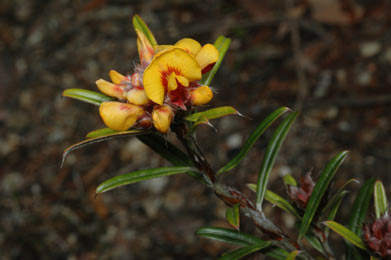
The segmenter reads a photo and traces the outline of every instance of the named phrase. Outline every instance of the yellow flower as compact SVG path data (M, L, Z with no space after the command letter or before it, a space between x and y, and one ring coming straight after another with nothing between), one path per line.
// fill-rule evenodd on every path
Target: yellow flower
M119 131L124 131L128 129L133 126L140 116L143 115L144 111L140 106L119 102L112 101L114 102L103 102L100 106L99 110L101 118L102 118L106 126L114 130Z
M199 83L203 74L210 70L217 61L219 54L216 48L210 44L202 45L195 40L188 38L182 39L174 45L152 45L144 33L136 29L137 37L137 45L141 64L136 65L135 71L132 75L125 76L112 69L109 74L112 83L102 79L96 81L97 86L102 93L118 99L118 101L108 102L103 102L100 107L100 114L106 126L117 131L123 131L133 127L148 129L153 125L158 132L167 133L177 110L186 110L192 106L199 106L207 104L214 97L210 88Z
M172 48L158 53L153 59L150 64L145 70L143 76L143 82L144 88L149 99L162 106L164 100L166 91L171 91L177 89L174 85L178 83L185 87L181 82L186 84L187 86L189 82L193 82L201 79L201 69L198 63L194 58L194 57L181 48Z
M165 105L154 109L152 113L153 124L158 131L162 133L167 133L169 129L171 123L173 119L173 111L170 106Z
M201 106L206 104L210 102L210 101L213 97L213 93L209 87L207 86L201 86L191 91L191 98L194 106Z
M143 33L136 29L136 32L138 36L137 42L137 46L140 60L142 66L144 66L144 67L150 63L154 54L154 50L151 44L144 34L145 33Z
M212 67L216 62L218 60L219 54L218 50L211 44L205 44L205 45L201 47L200 43L199 43L195 40L188 38L184 38L176 43L175 46L181 47L182 48L186 50L194 56L200 66L202 70L202 74L203 74L210 70Z

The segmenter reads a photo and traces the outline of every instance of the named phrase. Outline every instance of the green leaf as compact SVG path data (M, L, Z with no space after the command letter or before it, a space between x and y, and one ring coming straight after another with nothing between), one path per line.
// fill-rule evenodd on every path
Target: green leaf
M196 233L197 234L204 237L226 243L241 246L247 246L257 244L265 243L266 241L252 235L244 233L230 229L214 227L204 227L199 229ZM262 253L266 255L275 258L273 259L284 260L288 256L288 252L280 248L272 246L262 250Z
M196 234L211 239L230 244L241 246L245 246L264 243L265 241L257 237L244 233L230 229L215 227L204 227L197 230Z
M294 207L286 200L282 197L275 193L269 190L267 190L265 195L265 199L269 202L285 211L290 213L297 217L298 219L302 219L300 215ZM252 191L256 192L256 184L247 184L247 185Z
M337 199L333 206L332 206L328 215L327 220L334 220L334 219L336 215L340 205L345 195L349 193L348 191L343 191ZM328 237L329 233L329 228L326 227L325 232L326 237Z
M276 110L272 113L265 119L261 122L255 130L246 141L244 145L236 156L229 162L223 167L219 170L217 174L221 174L230 170L237 166L246 155L253 146L255 143L259 138L272 123L282 115L291 109L285 107L281 107Z
M293 177L292 175L288 174L287 174L283 176L283 180L285 184L285 185L296 186L297 186L297 182Z
M274 246L270 246L270 247L264 249L260 251L263 254L267 256L269 256L275 259L280 260L285 260L285 259L289 254L288 252L280 248Z
M89 103L99 106L102 102L109 101L113 101L114 99L101 93L100 93L93 91L82 89L74 88L70 88L72 89L67 89L63 91L62 95L66 97L68 97L83 101Z
M159 134L154 132L137 136L139 140L150 148L155 152L171 163L176 166L193 166L191 159L181 150L167 140ZM195 178L200 179L201 175L194 171L188 171L187 174Z
M325 255L326 253L324 251L322 244L316 236L312 233L307 233L304 237L313 248Z
M133 18L133 25L135 30L139 30L140 31L144 34L151 44L153 46L157 45L156 39L155 38L153 34L148 27L141 17L138 15L134 15Z
M340 199L341 195L341 193L345 193L346 195L346 190L343 189L349 184L353 182L358 183L360 182L357 179L353 178L351 178L340 187L330 199L328 203L326 205L322 210L320 214L322 215L324 214L333 207L336 202Z
M231 225L236 229L239 230L240 222L240 204L237 204L232 207L228 207L226 211L226 219L229 223Z
M203 76L200 82L201 85L205 85L209 86L216 73L221 65L223 59L230 45L231 41L231 39L223 36L219 36L214 44L215 46L219 52L219 57L217 61L211 70L205 74Z
M90 132L86 135L86 138L92 138L104 136L110 134L118 132L114 130L109 128L103 128L101 129L94 130Z
M373 192L375 180L375 178L370 178L365 182L363 186L359 191L351 209L351 212L348 224L348 228L352 231L359 236L361 236L362 225L365 219L370 202Z
M296 256L301 252L297 250L296 251L292 251L288 256L286 259L287 260L293 260L297 257Z
M263 242L263 243L252 245L251 245L237 249L231 252L224 254L221 258L220 256L219 260L236 260L241 258L252 253L256 252L268 247L273 243L271 242Z
M328 163L318 179L308 202L299 231L299 239L303 237L307 231L311 223L321 201L325 193L336 173L338 169L345 159L347 155L348 151L343 151L332 158L332 160Z
M366 250L366 248L363 242L360 237L347 228L336 222L329 220L331 221L326 221L322 223L337 233L345 239L357 247L361 249Z
M96 194L102 193L115 188L129 184L138 182L155 178L177 174L186 172L191 170L193 168L189 167L178 166L176 167L166 167L150 169L140 170L126 174L121 175L117 176L105 181L98 186L96 190Z
M256 197L256 206L258 210L262 211L262 205L266 190L268 179L273 166L277 155L282 143L287 135L291 126L297 117L299 112L293 112L285 118L275 131L266 149L262 163L260 169L258 176L257 188Z
M223 106L225 107L220 107L211 109L201 112L191 114L185 117L185 119L192 122L196 122L200 120L208 120L218 118L229 115L240 115L240 113L234 108L230 106Z
M374 188L374 198L375 206L376 218L379 218L387 211L388 207L388 202L386 194L385 189L382 182L379 180L378 179L375 183Z
M62 167L66 157L69 153L73 151L86 146L92 144L112 139L122 137L132 136L139 135L143 133L143 131L139 130L131 130L127 131L115 132L114 133L103 135L93 138L87 139L77 143L70 146L64 150L62 158L61 167Z
M362 228L363 223L364 223L372 196L374 188L375 178L369 178L364 184L361 188L358 193L351 209L351 213L349 218L348 227L351 231L355 233L356 235L361 236ZM368 258L365 256L361 256L361 252L360 252L355 248L349 245L348 244L346 258L348 260L364 259Z

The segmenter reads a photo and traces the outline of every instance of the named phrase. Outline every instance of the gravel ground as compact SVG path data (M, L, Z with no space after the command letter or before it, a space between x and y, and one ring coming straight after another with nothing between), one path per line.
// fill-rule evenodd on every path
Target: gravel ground
M315 177L330 158L339 151L349 149L351 154L337 175L336 186L353 177L362 181L372 176L382 179L389 195L391 186L390 97L391 72L390 2L358 0L347 1L329 0L289 1L223 0L191 1L57 0L45 1L1 0L0 8L0 259L214 259L230 247L198 237L194 233L199 227L209 225L225 226L225 205L203 186L187 176L164 178L116 189L94 199L95 186L109 177L139 169L170 165L135 139L123 139L97 144L71 153L66 160L64 167L60 168L62 151L69 145L83 139L87 132L103 127L95 106L60 97L63 90L74 87L95 90L94 80L108 77L108 71L113 68L123 73L131 72L137 59L136 36L131 27L131 17L137 13L144 18L160 43L172 43L184 37L193 37L204 43L213 41L220 33L230 37L233 41L225 60L212 85L216 94L211 106L232 105L249 118L233 116L213 121L217 132L206 126L199 127L198 140L214 168L218 169L234 155L251 132L266 115L278 107L287 106L302 112L282 148L271 176L270 189L283 195L281 176L289 172L297 177L311 169ZM245 184L256 180L264 149L273 131L267 131L243 163L224 178L224 182L246 191ZM268 216L292 231L292 217L269 205L266 209ZM350 194L337 219L343 221L355 196ZM252 227L243 221L243 229L253 233ZM361 186L352 184L351 188L354 192Z

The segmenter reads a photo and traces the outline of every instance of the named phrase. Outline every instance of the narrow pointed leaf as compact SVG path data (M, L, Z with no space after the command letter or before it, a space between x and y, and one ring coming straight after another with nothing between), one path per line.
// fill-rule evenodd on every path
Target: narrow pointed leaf
M302 219L300 215L294 207L286 200L282 197L275 193L269 190L267 190L265 195L265 199L269 202L285 211L290 213L297 217L298 219ZM247 184L247 185L252 191L256 192L256 189L257 185L255 184Z
M256 205L258 210L262 210L262 205L265 194L268 181L269 177L277 155L280 148L288 133L291 126L297 117L299 112L294 112L289 114L278 127L275 131L266 149L262 163L260 169L258 176L256 198Z
M273 122L286 112L290 110L289 108L285 107L281 107L276 110L264 119L246 141L244 145L236 156L229 162L219 170L217 174L221 174L230 170L237 166L250 150L254 145L255 143L259 138Z
M307 233L304 237L311 246L319 252L323 254L324 255L326 255L326 253L325 253L321 243L317 237L312 233Z
M86 138L92 138L104 136L110 134L118 132L114 130L109 128L101 128L103 129L99 129L89 132L86 136Z
M268 247L273 243L271 242L263 242L263 243L252 245L251 245L237 249L231 252L224 254L221 258L220 256L219 260L236 260L241 258L252 253L256 252Z
M337 233L345 239L357 247L361 249L366 250L366 248L363 242L360 237L347 228L336 222L332 221L327 221L323 222L325 225Z
M200 112L191 114L185 117L185 119L192 122L196 122L200 120L207 120L214 119L229 115L240 115L240 113L234 108L230 106L223 106L225 107L221 107L215 108Z
M246 246L255 244L259 244L265 242L265 241L259 238L249 234L244 233L230 229L215 227L204 227L197 230L196 234L211 239L230 244L241 246Z
M369 178L363 185L359 191L354 202L352 208L351 206L351 211L348 224L348 228L357 235L361 237L362 227L363 223L365 220L374 189L375 178ZM348 244L346 258L347 260L364 259L368 258L364 256L361 256L361 252L352 246Z
M148 27L141 17L138 15L134 15L133 18L133 24L135 31L136 29L140 31L144 34L151 44L153 46L157 45L156 39L155 38L153 34Z
M342 200L345 195L349 193L349 191L345 190L341 190L343 191L337 192L335 195L337 196L333 196L330 200L325 207L323 207L320 214L322 215L324 214L333 208L336 204Z
M67 155L71 152L78 149L86 146L92 144L112 139L121 137L125 137L139 135L143 133L143 131L139 130L131 130L127 131L115 132L113 133L99 136L94 138L90 138L82 141L78 143L72 145L65 149L63 153L61 166L61 168L63 164Z
M301 251L295 250L297 251L292 251L286 259L287 260L294 260L300 252Z
M240 214L239 207L240 209L240 204L237 204L232 207L228 207L226 211L226 219L229 223L232 226L236 229L239 230L240 222Z
M382 182L379 180L378 179L375 183L374 188L374 198L375 206L376 218L380 218L387 210L388 206L388 202L386 194L385 189Z
M230 45L232 39L221 36L219 37L218 37L215 43L215 46L219 52L219 57L217 61L211 70L205 74L203 76L200 82L200 84L209 86L216 73L221 65L223 59Z
M359 191L351 209L351 212L348 224L348 228L352 231L359 236L361 236L362 225L365 219L373 192L374 188L375 178L370 178L365 182L363 186Z
M322 172L314 188L307 205L301 224L299 231L299 239L302 238L307 231L310 225L322 199L325 193L336 173L338 169L345 159L347 155L348 151L343 151L332 158L332 160L327 164L325 168Z
M259 252L265 255L273 258L274 259L281 260L285 260L286 258L289 254L288 252L278 247L274 246L270 246L270 247L263 249Z
M288 174L287 174L283 176L283 180L285 184L286 185L297 186L297 182L293 177L292 175Z
M167 176L175 174L183 173L191 170L191 167L186 167L179 166L175 167L166 167L151 169L140 170L126 174L120 175L107 180L99 185L96 190L96 194L102 193L115 188L133 183L160 177Z
M345 195L349 193L348 191L343 191L338 198L336 202L331 208L327 218L327 220L334 220L335 217L338 211L340 205L342 201L345 196ZM327 226L324 232L327 238L329 234L329 229Z
M196 233L197 234L204 237L226 243L241 246L245 246L262 243L267 242L259 238L245 233L243 233L230 229L215 227L204 227L199 229ZM279 260L284 260L288 256L288 252L280 248L272 246L262 250L261 252L266 255Z
M152 132L150 133L137 136L137 138L155 152L171 163L176 166L193 166L191 159L181 150L157 133ZM200 174L194 171L188 171L185 173L195 178L199 179L201 178Z
M347 191L343 189L347 186L347 185L354 182L355 183L359 183L359 181L357 179L353 178L351 178L340 187L330 199L328 203L326 205L322 210L320 214L322 215L324 214L333 207L336 202L340 199L341 195L341 193L345 193L345 196Z
M100 93L93 91L82 89L72 88L70 89L64 90L62 94L63 96L72 98L83 101L89 103L99 106L102 102L108 101L112 101L114 99L112 98L107 96L101 93Z

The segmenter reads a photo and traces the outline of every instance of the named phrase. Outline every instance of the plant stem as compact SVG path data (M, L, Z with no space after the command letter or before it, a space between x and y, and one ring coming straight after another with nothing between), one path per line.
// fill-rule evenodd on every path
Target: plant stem
M251 201L241 192L233 188L221 184L216 181L216 174L213 170L203 154L195 139L195 137L189 130L188 125L181 120L178 120L178 123L172 125L172 129L175 133L178 139L185 148L188 154L201 174L202 174L208 187L212 189L216 196L220 198L224 203L230 207L231 207L239 203L241 212L252 220L257 228L272 239L277 241L289 251L300 250L299 245L288 237L286 234L264 215L262 211L257 210ZM308 254L304 254L301 256L305 259L313 259Z

